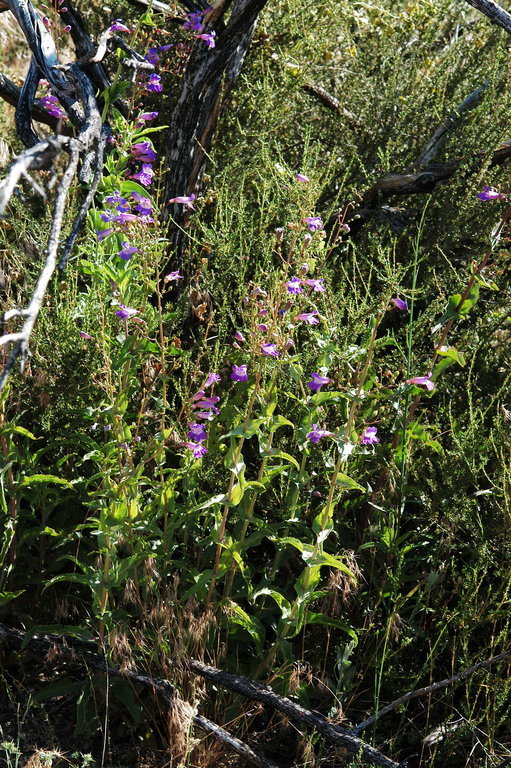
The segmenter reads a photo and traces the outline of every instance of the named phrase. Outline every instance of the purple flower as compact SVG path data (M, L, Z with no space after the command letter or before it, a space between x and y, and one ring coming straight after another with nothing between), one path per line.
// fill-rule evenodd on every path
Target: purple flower
M310 232L314 232L323 228L323 220L319 217L307 217L303 220L308 224Z
M148 163L153 163L156 159L157 155L151 145L149 141L143 141L133 145L131 149L131 153L134 157L143 162Z
M214 417L215 414L211 411L207 410L203 411L199 411L195 413L196 418L211 421ZM218 413L218 409L215 409L217 413Z
M191 397L191 402L196 402L200 400L204 397L205 393L205 391L201 389Z
M130 244L127 241L122 243L122 249L118 253L118 255L121 259L128 260L130 259L132 255L133 255L140 250L136 247L128 245Z
M161 77L153 72L149 78L149 80L145 83L145 87L147 91L157 93L163 90L161 83Z
M85 332L80 330L79 333L80 336L85 339L92 340L95 338L89 334Z
M218 409L217 409L215 404L219 402L220 399L219 396L213 395L208 398L202 399L193 406L195 408L203 408L210 409L217 414L219 413Z
M107 209L106 211L101 213L100 216L101 220L105 222L110 222L115 220L116 215L111 209Z
M377 427L366 427L360 438L363 445L372 445L380 442L380 438L377 435Z
M128 202L125 198L121 196L119 191L115 190L113 193L105 198L105 202L112 204L116 206L117 211L122 212L126 212L130 211Z
M208 452L207 448L201 443L191 442L185 442L184 444L188 449L192 451L194 458L201 458L207 454Z
M276 346L274 343L266 342L268 343L263 343L261 346L261 350L263 354L268 355L266 356L278 357L278 351Z
M231 380L235 381L244 382L248 380L247 366L246 364L238 366L234 364L232 366L232 372L230 376Z
M211 49L215 48L216 44L215 39L216 33L214 30L210 33L204 33L195 35L196 39L202 39L206 43L207 47Z
M262 332L264 333L267 331L268 327L266 323L259 323L261 324L257 324L257 328Z
M325 292L324 279L308 279L303 281L304 283L313 288L314 291L319 292Z
M203 12L199 11L200 12L190 12L186 14L186 20L183 25L183 28L189 30L197 32L202 32L204 28L202 22Z
M196 422L189 423L189 430L187 434L190 440L197 441L202 441L207 439L207 434L205 430L203 425Z
M167 201L167 204L173 203L182 204L188 208L194 210L193 202L196 198L195 194L192 193L190 196L178 196Z
M332 382L330 378L322 376L315 372L311 374L312 379L307 385L308 388L315 392L319 392L322 386L326 385Z
M305 175L300 173L296 173L295 176L296 179L301 182L310 182L310 179Z
M151 121L157 117L159 113L156 111L152 111L154 112L149 112L143 113L137 117L136 122L136 123L140 124Z
M120 303L120 309L115 313L119 318L124 319L128 319L139 313L137 309L130 308Z
M148 50L147 54L145 56L145 60L152 64L156 67L158 65L160 60L158 54L158 49L156 48L150 47Z
M154 171L151 165L144 163L140 171L129 176L129 178L139 181L143 186L150 186L153 180L154 175Z
M412 378L406 381L407 384L413 384L419 386L423 386L429 391L433 391L435 387L434 383L431 379L432 374L431 372L426 376L420 376Z
M242 342L242 343L246 341L244 336L243 335L240 331L236 331L235 335L234 333L234 338L238 341Z
M408 310L408 304L406 301L399 298L394 298L391 300L398 309L404 311Z
M478 194L477 198L483 201L487 201L499 199L506 199L506 195L502 194L491 188L485 185L484 191Z
M293 294L299 294L303 292L301 285L302 280L298 277L292 277L286 284L287 289L288 293Z
M319 324L319 319L317 318L318 312L314 310L308 313L302 313L296 316L295 320L300 320L305 322L310 325L314 325Z
M131 195L138 203L134 208L134 210L138 211L141 215L146 216L150 216L152 213L152 203L150 199L141 195L136 192L132 192Z
M184 279L184 276L180 275L178 271L174 271L167 274L164 278L164 283L175 281L182 279Z
M117 19L109 27L110 31L115 32L123 32L130 33L133 31L127 27L123 24L121 19Z
M113 228L107 228L109 229L99 230L95 230L96 232L98 242L100 242L109 236L114 232Z
M209 372L205 382L203 385L204 389L222 380L220 375L213 372Z
M66 116L64 112L59 105L58 99L49 92L48 91L47 95L40 99L40 101L46 109L50 115L58 119Z
M318 429L318 424L313 424L312 431L307 434L306 437L311 443L317 444L321 438L331 436L333 436L333 433L326 430Z

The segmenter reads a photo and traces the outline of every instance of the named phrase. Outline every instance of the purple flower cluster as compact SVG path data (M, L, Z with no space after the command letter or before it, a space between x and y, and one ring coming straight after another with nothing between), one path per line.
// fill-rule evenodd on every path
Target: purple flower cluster
M299 294L303 292L303 284L309 287L316 292L325 292L324 278L314 279L303 279L299 277L291 277L286 284L288 293L293 294Z
M137 192L132 192L130 196L137 203L131 208L132 203L120 194L119 190L116 190L105 198L105 202L112 206L100 213L101 220L106 223L114 223L120 225L121 231L126 232L129 225L134 223L149 224L154 223L152 203L150 199L141 195ZM127 261L140 250L136 245L130 245L129 240L123 240L122 246L117 255L122 259ZM117 232L112 226L101 230L95 230L99 242Z
M116 32L132 33L132 30L124 25L122 21L122 19L117 19L111 24L109 28L111 32L115 33Z
M128 177L137 181L144 186L150 186L154 177L154 171L152 165L155 162L157 155L149 141L144 141L134 144L131 150L132 158L136 161L142 163L141 168L137 171L128 175Z
M366 427L360 438L362 444L367 445L373 445L379 443L381 439L377 435L377 427Z
M314 216L316 217L306 217L304 220L307 224L311 233L323 229L323 222L320 217Z
M315 392L319 392L322 386L327 385L333 381L329 378L321 375L317 373L313 372L311 375L312 379L307 385L308 388Z
M214 30L207 34L204 30L204 16L208 14L213 8L209 7L202 11L190 12L185 15L185 21L183 25L183 29L197 33L193 36L197 39L202 39L206 44L208 48L215 48L216 44L216 34Z
M210 371L201 389L196 394L191 397L191 406L194 411L194 415L195 421L189 422L187 437L190 439L182 444L191 451L194 458L201 458L207 454L207 448L204 443L207 441L207 432L204 424L199 421L211 421L215 416L219 414L219 408L215 405L219 402L220 398L215 395L205 396L205 390L221 380L220 375Z
M48 90L47 94L39 100L47 111L49 115L58 119L62 118L66 118L66 114L60 106L57 98Z

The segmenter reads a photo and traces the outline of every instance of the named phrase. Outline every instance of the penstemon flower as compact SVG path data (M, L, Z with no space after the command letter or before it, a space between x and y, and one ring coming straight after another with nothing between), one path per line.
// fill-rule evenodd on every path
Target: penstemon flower
M332 382L331 378L326 377L314 372L315 373L311 373L312 379L307 385L308 388L315 392L319 392L322 386L326 385Z
M429 391L433 391L435 387L434 383L431 379L432 374L431 372L426 376L420 376L416 377L406 380L406 384L414 384L418 386L423 386Z
M230 376L231 380L240 382L244 382L248 381L247 365L245 364L238 366L234 364L232 366L232 372Z
M381 439L377 435L377 427L366 427L360 438L363 445L371 445L379 443Z
M331 437L334 433L326 430L318 429L318 424L313 424L313 430L306 435L306 439L315 444L317 444L321 438L326 437Z

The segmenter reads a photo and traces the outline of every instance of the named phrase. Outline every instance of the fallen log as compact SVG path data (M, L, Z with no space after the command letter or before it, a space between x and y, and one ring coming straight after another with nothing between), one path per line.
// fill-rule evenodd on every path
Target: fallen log
M265 704L281 712L290 718L321 734L331 743L344 747L354 754L358 755L367 763L385 768L399 768L399 764L384 755L373 747L357 737L354 732L340 727L332 723L320 714L307 710L300 705L275 693L270 687L243 676L223 671L195 660L191 660L188 664L190 671L197 675L205 678L224 688Z
M161 678L146 675L130 670L120 670L109 665L95 650L96 646L91 642L73 640L70 646L67 638L54 634L32 635L0 624L0 641L17 650L28 650L40 656L47 656L53 665L58 664L59 659L86 664L102 671L110 677L120 677L151 689L155 695L173 707L174 712L193 712L193 708L180 698L177 688L169 681ZM277 764L254 750L248 745L215 723L200 715L194 714L188 718L205 732L211 735L224 745L235 751L244 758L260 768L280 768Z

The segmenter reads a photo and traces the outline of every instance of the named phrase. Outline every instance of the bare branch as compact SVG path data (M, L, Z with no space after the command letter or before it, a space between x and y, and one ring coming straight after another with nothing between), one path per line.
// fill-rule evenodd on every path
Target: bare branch
M205 717L193 714L193 708L180 698L177 689L167 680L142 674L131 670L119 670L107 664L105 660L95 652L93 643L81 642L73 642L71 646L66 643L67 639L59 635L30 635L0 624L0 640L17 649L26 648L40 655L46 655L51 651L54 664L59 659L85 663L105 672L111 677L119 677L130 680L149 688L171 705L177 706L180 711L190 713L192 722L206 732L260 768L280 768L274 762L256 752L248 745Z
M443 123L439 126L425 146L420 154L414 164L414 168L419 168L427 165L433 162L445 141L450 130L457 125L465 113L475 108L480 102L484 93L488 86L488 80L484 84L472 91L454 111L450 113Z
M4 388L11 370L17 358L21 357L21 370L29 353L29 340L42 305L47 288L56 268L58 246L65 213L65 206L68 193L77 171L80 154L80 146L77 140L69 139L70 160L56 193L52 224L47 246L45 263L37 282L29 305L25 315L26 319L24 323L20 334L13 334L18 337L10 354L0 377L0 391Z
M251 699L256 700L268 705L321 734L330 742L343 746L353 753L358 754L368 763L386 768L398 768L398 764L356 736L353 732L335 725L319 714L308 710L287 698L277 695L270 687L246 677L223 671L193 659L188 664L190 670L194 673L210 680L221 686Z
M511 656L511 649L492 657L458 673L451 677L414 691L409 692L383 708L373 715L355 727L355 732L359 733L374 722L378 720L384 715L414 698L428 695L444 688L468 677L472 675L479 670L484 669Z
M511 14L510 14L499 6L494 0L466 0L467 3L488 17L493 22L502 28L508 33L511 34Z

